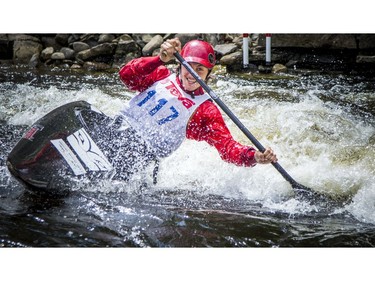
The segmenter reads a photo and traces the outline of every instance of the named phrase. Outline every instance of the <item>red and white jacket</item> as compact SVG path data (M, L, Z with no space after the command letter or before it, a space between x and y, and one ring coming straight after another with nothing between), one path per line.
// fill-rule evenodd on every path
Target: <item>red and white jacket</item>
M254 156L256 150L252 147L243 145L234 140L224 121L223 117L217 106L211 100L207 100L200 105L190 119L187 125L186 132L186 138L198 141L205 141L210 145L215 147L223 160L241 166L254 166L256 163ZM120 78L127 87L131 90L142 92L146 90L156 82L166 78L172 74L170 70L166 68L158 56L153 57L145 57L134 59L120 69L119 73ZM188 93L196 96L205 94L201 87L192 93ZM177 82L181 88L183 88L178 77L177 77Z

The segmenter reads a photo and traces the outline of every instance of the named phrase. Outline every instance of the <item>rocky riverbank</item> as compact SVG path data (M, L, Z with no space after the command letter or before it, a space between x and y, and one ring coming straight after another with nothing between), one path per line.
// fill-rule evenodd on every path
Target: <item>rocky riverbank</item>
M208 41L214 46L217 57L217 64L225 66L228 71L271 72L286 72L298 69L316 69L322 71L340 71L350 73L358 73L373 74L375 70L375 34L271 34L271 61L266 63L266 34L249 34L249 63L244 68L243 57L243 34L183 34L0 34L0 64L19 64L34 68L43 68L80 69L90 71L116 71L125 63L136 57L156 55L163 41L173 37L179 37L183 44L192 39L198 38Z

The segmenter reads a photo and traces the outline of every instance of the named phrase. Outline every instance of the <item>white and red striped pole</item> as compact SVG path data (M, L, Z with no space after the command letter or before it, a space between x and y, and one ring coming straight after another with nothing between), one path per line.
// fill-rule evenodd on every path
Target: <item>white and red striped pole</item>
M248 68L249 64L249 34L243 34L243 68Z
M271 63L271 34L265 34L266 38L266 65L270 65Z

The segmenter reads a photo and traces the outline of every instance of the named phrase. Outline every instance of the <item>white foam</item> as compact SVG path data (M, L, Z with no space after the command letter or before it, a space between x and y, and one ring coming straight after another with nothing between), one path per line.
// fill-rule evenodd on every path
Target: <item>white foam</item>
M302 85L300 89L286 89L275 86L249 85L239 86L239 83L231 81L219 81L216 86L220 88L220 96L234 113L264 146L270 146L276 151L281 165L296 181L317 191L337 196L355 195L352 203L347 206L347 210L362 221L374 223L374 201L375 150L373 142L375 131L373 122L350 114L343 109L319 98L320 92L316 89L303 89L309 85ZM236 167L221 160L216 150L205 143L186 140L176 152L161 162L158 183L154 188L189 189L212 194L217 194L234 198L243 198L261 202L268 207L292 213L300 211L313 211L313 206L306 205L302 202L279 200L292 193L292 188L271 165L258 165L253 168ZM125 90L123 95L114 97L105 93L99 88L90 89L85 87L75 90L60 89L54 86L45 89L23 84L15 87L1 96L0 110L2 119L12 124L30 125L51 110L65 103L78 100L86 100L108 115L114 116L132 95ZM241 143L250 145L250 142L225 114L224 116L233 135ZM125 186L104 183L99 190L122 191ZM250 97L239 100L233 93L240 91ZM334 91L340 90L337 86Z
M7 92L7 95L14 97L9 103L2 108L4 114L10 116L8 123L15 125L30 125L43 116L54 109L66 103L81 100L87 101L92 104L104 113L110 116L116 115L127 99L114 98L104 93L99 89L89 89L84 87L78 90L63 90L53 86L46 89L21 84L12 92Z

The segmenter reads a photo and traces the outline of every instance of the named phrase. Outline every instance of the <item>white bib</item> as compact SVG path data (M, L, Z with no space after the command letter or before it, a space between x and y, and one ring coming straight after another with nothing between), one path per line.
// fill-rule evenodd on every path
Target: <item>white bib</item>
M155 82L150 88L131 99L128 105L121 110L121 112L130 124L144 139L154 150L159 157L165 157L169 155L178 148L186 137L186 128L190 118L199 106L210 97L206 94L200 95L193 98L182 90L178 85L175 74L173 74L162 80Z

